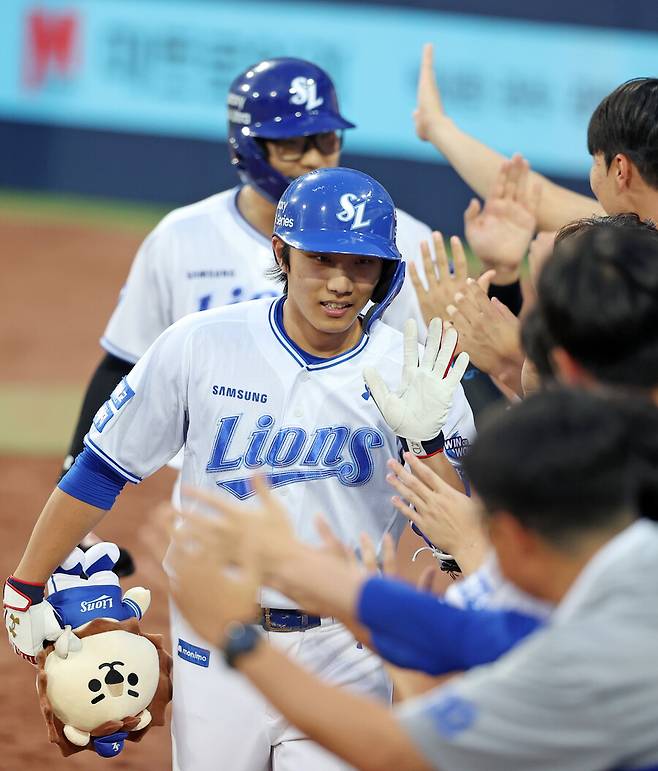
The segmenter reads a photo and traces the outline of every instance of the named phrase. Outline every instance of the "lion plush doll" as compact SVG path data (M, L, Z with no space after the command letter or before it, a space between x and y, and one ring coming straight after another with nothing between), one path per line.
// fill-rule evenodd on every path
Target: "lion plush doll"
M132 588L122 595L117 576L111 571L119 555L119 549L112 543L98 543L86 552L76 549L49 579L47 601L53 608L63 630L57 640L39 655L37 684L42 712L47 723L50 741L57 743L65 757L87 748L104 757L116 756L123 749L125 740L139 741L150 725L164 725L164 710L171 697L171 658L163 648L160 635L142 634L138 621L150 605L150 592L142 587Z

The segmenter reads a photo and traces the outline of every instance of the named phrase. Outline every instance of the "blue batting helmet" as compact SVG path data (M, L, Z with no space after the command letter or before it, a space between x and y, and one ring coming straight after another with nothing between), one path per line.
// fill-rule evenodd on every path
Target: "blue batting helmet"
M405 272L405 265L396 243L396 209L391 197L382 185L365 173L352 169L337 167L316 170L302 176L292 182L281 197L277 207L273 234L292 247L309 252L361 255L375 257L385 261L381 277L371 298L376 307L367 317L367 328L383 313L401 289Z
M256 64L237 77L230 86L228 98L229 142L231 162L236 168L243 183L253 185L276 204L291 180L274 169L268 162L264 151L256 139L277 139L304 136L355 127L340 115L334 85L326 72L310 62L293 58L274 58Z

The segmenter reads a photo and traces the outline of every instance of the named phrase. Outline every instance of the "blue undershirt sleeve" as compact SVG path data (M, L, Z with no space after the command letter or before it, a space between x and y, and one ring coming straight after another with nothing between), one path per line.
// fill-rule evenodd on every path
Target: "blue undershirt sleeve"
M382 657L395 665L436 675L465 670L494 661L539 627L542 622L537 618L511 610L478 610L457 608L446 603L431 593L419 591L403 582L374 576L363 585L357 608L358 620L370 630L373 648Z
M127 481L123 476L119 474L86 446L81 453L77 456L74 463L58 484L59 488L71 496L100 509L110 510Z

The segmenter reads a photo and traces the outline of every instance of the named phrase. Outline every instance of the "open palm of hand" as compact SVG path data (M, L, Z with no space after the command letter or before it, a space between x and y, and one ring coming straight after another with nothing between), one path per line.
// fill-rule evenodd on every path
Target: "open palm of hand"
M479 214L465 224L465 234L468 242L475 253L487 264L492 263L509 268L517 268L523 259L535 229L535 217L525 206L514 200L500 198L488 200Z

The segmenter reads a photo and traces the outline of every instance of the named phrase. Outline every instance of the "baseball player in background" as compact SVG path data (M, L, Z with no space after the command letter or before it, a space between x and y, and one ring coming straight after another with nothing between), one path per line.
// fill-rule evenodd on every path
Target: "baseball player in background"
M271 236L277 202L292 179L316 169L334 167L339 163L343 131L355 126L340 114L334 86L326 72L310 62L292 58L276 58L253 65L233 81L228 94L229 153L240 180L240 185L169 213L145 240L136 256L116 308L100 341L106 352L90 382L63 470L67 470L83 447L83 440L93 416L112 390L165 329L186 314L248 300L279 295L280 287L268 272L271 265ZM432 240L429 227L398 209L398 247L407 259L420 259L420 242ZM387 310L386 322L401 330L406 319L415 317L423 340L425 327L412 284L405 281L394 308ZM132 572L129 557L124 552L119 568L126 574ZM180 467L180 459L172 465Z
M48 501L7 591L27 597L14 645L28 658L42 648L43 582L82 537L100 521L127 481L137 484L183 450L182 482L245 500L252 494L249 478L254 469L264 469L276 495L290 509L296 535L308 543L320 543L309 512L324 511L334 533L347 547L356 548L364 531L380 549L386 532L398 539L406 521L391 504L386 462L406 445L447 479L457 480L458 459L444 456L442 446L474 438L473 417L459 382L469 359L462 353L451 366L457 333L434 320L421 357L413 320L403 334L380 321L403 284L404 266L396 242L396 212L391 198L379 183L359 171L334 168L313 171L292 183L278 204L272 243L284 297L268 297L186 316L161 334L97 413L85 439L85 447ZM346 767L288 724L263 698L222 663L173 607L172 623L175 646L173 728L175 771L261 771L333 770ZM388 701L389 686L378 659L357 645L348 631L334 620L310 616L285 597L265 588L261 594L262 624L272 643L326 680Z

